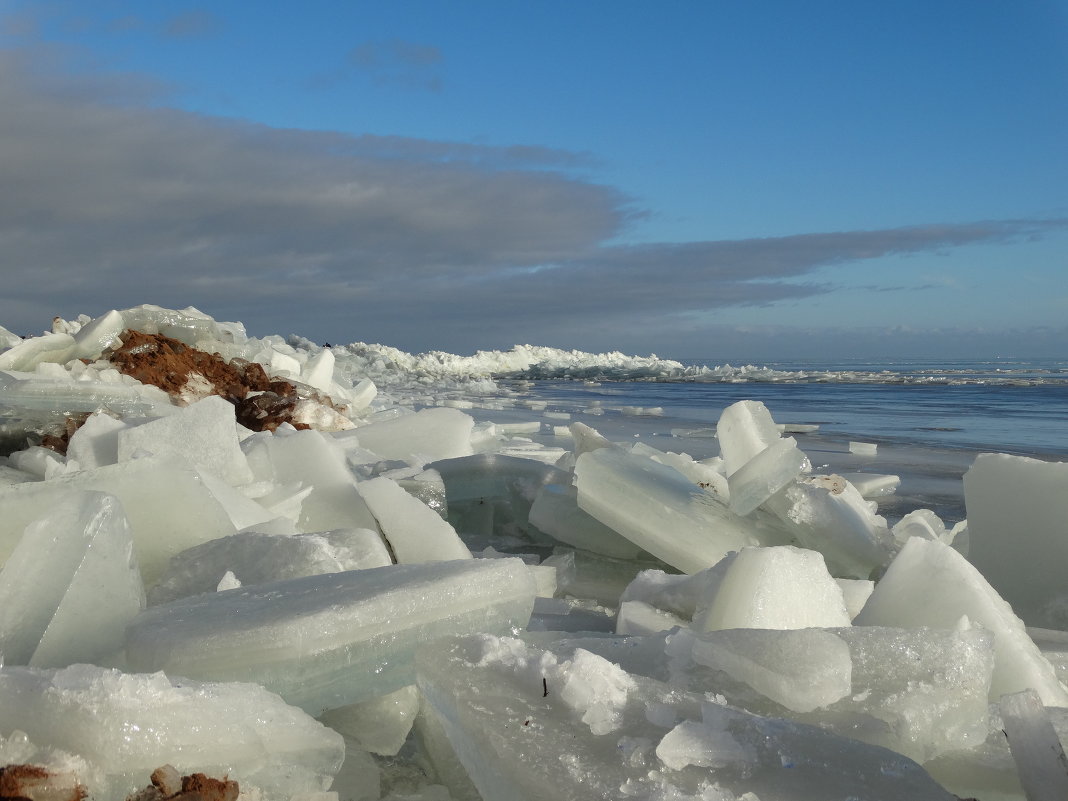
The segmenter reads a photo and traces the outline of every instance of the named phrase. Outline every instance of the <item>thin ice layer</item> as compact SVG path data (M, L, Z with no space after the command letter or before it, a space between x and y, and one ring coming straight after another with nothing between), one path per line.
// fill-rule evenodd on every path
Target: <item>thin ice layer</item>
M129 627L126 652L132 670L161 671L208 680L257 682L314 714L391 692L414 682L413 652L417 644L448 635L476 631L504 632L527 625L536 591L533 576L520 559L468 560L402 565L308 577L192 597L147 609Z

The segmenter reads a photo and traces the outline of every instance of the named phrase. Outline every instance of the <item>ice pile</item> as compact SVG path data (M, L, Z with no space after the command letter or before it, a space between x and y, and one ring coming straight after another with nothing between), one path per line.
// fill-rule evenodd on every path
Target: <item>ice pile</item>
M52 333L24 340L0 329L0 566L0 790L23 797L163 798L181 774L213 776L218 792L249 799L497 801L594 798L725 801L820 799L1061 799L1068 780L1060 740L1068 731L1068 597L1062 592L1068 465L994 454L981 456L964 479L969 519L950 525L921 508L892 523L878 513L877 501L896 485L892 476L821 474L760 402L745 401L724 409L716 429L720 455L701 460L635 443L613 443L580 421L551 419L548 441L534 440L544 421L478 422L461 408L493 407L501 394L458 357L415 357L382 349L322 348L297 338L249 338L240 324L218 322L199 312L146 306L54 324ZM493 374L532 374L554 354L524 347L496 357ZM572 354L568 375L583 376L583 354ZM616 372L647 367L617 359Z

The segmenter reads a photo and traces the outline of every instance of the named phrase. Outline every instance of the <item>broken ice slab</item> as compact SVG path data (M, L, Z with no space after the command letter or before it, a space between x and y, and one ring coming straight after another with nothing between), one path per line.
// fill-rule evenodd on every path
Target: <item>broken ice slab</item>
M804 799L854 798L860 801L953 801L915 762L890 751L789 720L760 717L726 707L703 704L705 693L688 693L648 677L626 673L617 665L580 647L550 651L513 639L478 635L441 640L420 648L417 658L419 685L456 754L485 801L583 801L591 799L735 797L748 791L761 798Z
M81 490L94 490L114 495L120 500L133 534L134 550L146 587L150 587L158 578L172 556L187 548L215 538L235 533L235 528L223 507L205 487L200 477L192 467L176 456L150 456L128 462L56 477L49 481L0 486L0 507L5 511L0 518L0 563L8 558L29 523L45 515L72 493Z
M644 456L613 448L602 448L581 455L576 463L575 478L580 508L653 555L684 572L693 573L713 565L729 552L758 542L758 530L745 520L730 512L726 505L674 469Z
M750 459L728 477L730 511L738 515L747 515L793 481L800 475L812 469L807 456L796 446L796 441L792 437L777 440Z
M877 455L877 444L875 443L856 441L850 441L848 444L849 452L855 455L871 457Z
M65 363L71 358L76 348L76 343L73 337L64 333L52 333L26 339L5 350L0 353L0 371L32 371L39 363Z
M717 435L722 456L725 462L726 474L730 476L760 452L780 439L780 433L766 406L759 401L745 400L734 403L723 410L717 424Z
M697 632L739 628L790 629L849 626L850 622L841 588L828 572L821 553L789 546L768 547L745 547L725 559L715 570L723 570L721 580L709 583L706 593L699 602L693 625Z
M398 563L441 561L471 558L471 553L458 536L454 528L432 509L409 493L394 481L384 476L361 482L358 486L360 494L377 521Z
M78 662L94 662L112 657L122 649L126 625L145 607L144 590L136 561L129 525L117 498L97 492L71 492L41 517L26 527L25 532L0 572L0 653L5 664L28 664L39 667L59 667Z
M530 510L529 522L544 533L563 543L585 550L621 559L633 559L641 551L640 547L585 512L578 505L577 490L569 485L549 484L540 489Z
M470 416L454 409L440 408L426 409L391 420L361 426L352 433L361 446L379 454L382 459L398 459L414 464L423 464L472 454L471 437L474 421Z
M214 346L225 345L244 345L248 340L242 323L217 321L192 306L179 310L166 309L149 304L138 306L120 311L127 327L148 334L161 334L178 340L192 347L206 346L202 349L214 352Z
M428 466L439 473L445 485L450 521L461 534L471 534L488 537L501 532L510 524L526 528L531 507L541 487L547 484L565 484L570 482L570 475L564 471L536 460L493 453L486 453L437 461Z
M242 441L241 447L257 480L311 488L310 492L301 502L297 527L304 532L331 530L341 528L377 528L376 522L356 488L356 482L345 461L344 454L333 438L315 430L285 431L281 429L275 433L260 432Z
M121 313L112 309L103 315L90 321L81 327L74 335L76 346L73 357L93 361L100 358L104 350L119 343L119 336L127 326L126 322Z
M258 786L268 801L281 801L297 794L325 791L341 764L345 749L341 736L254 684L222 684L170 679L162 673L134 675L88 665L76 665L56 671L8 666L0 669L0 732L23 731L35 743L48 745L86 759L98 779L87 788L95 799L121 798L146 785L148 776L161 765L171 764L183 773L201 772L238 781L244 792Z
M320 722L347 737L356 741L362 749L380 755L395 756L404 745L420 707L420 697L417 689L413 684L387 694L358 703L330 710L319 718Z
M225 573L230 570L243 585L252 585L306 576L386 566L393 563L380 533L367 529L339 529L316 533L276 534L248 531L212 540L179 553L170 560L160 580L148 591L148 600L152 605L171 602L180 598L215 591Z
M744 628L704 633L693 645L693 659L699 663L723 671L736 680L744 682L768 698L795 712L807 712L832 704L852 691L852 662L848 645L832 632L817 628L810 628L770 633L765 630Z
M55 369L34 372L0 371L0 406L4 407L2 418L24 420L29 424L42 424L61 420L67 416L103 411L120 416L158 416L173 410L174 406L168 395L158 388L140 384L132 379L124 378L115 370L99 371L88 369L77 378L60 366Z
M147 609L128 628L126 653L130 668L212 680L256 682L314 714L391 692L414 682L413 650L419 643L453 634L476 631L507 632L527 625L535 597L535 581L521 559L468 560L401 565L300 578L192 597Z
M999 706L1005 732L1021 783L1029 801L1062 801L1068 797L1068 764L1063 747L1039 696L1033 689L1002 696Z
M984 630L903 629L884 627L851 627L832 629L804 629L786 632L749 629L733 629L702 634L692 640L692 661L724 672L734 683L686 665L686 632L669 639L674 683L721 694L731 703L765 715L786 716L890 749L921 762L949 752L975 747L983 742L989 729L988 694L993 667L993 636Z
M853 485L860 494L866 499L882 497L893 494L901 483L900 477L895 475L848 472L842 472L840 476Z
M872 507L850 483L839 475L819 475L801 478L768 501L767 507L777 515L800 545L822 553L832 574L839 577L868 579L872 571L888 563L894 549L894 541L885 519L875 514Z
M1023 623L978 570L953 548L941 542L914 537L908 540L888 568L853 624L860 626L932 627L951 629L959 627L963 618L992 632L995 636L995 664L990 691L990 700L995 701L1003 694L1017 692L1030 687L1037 691L1045 704L1052 706L1068 706L1068 691L1060 683L1052 666L1028 635Z
M246 457L240 448L237 435L235 406L218 395L211 395L184 407L175 413L117 431L117 456L119 461L125 461L144 453L175 453L181 455L200 470L208 472L234 486L251 483L253 476Z
M1031 458L1001 454L980 454L963 478L970 545L969 559L1028 625L1068 630L1068 592L1065 587L1063 566L1068 558L1068 539L1065 535L1065 521L1068 517L1068 462L1047 462Z

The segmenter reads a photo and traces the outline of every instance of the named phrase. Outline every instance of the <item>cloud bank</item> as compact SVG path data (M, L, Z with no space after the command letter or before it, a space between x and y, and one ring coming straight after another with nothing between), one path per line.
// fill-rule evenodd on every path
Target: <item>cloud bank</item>
M591 156L533 146L505 147L282 129L168 109L144 82L96 75L82 78L46 71L23 53L0 53L0 236L7 287L0 305L1 324L24 333L39 329L43 320L148 302L177 307L195 305L221 319L241 319L256 333L292 331L332 341L375 340L411 349L500 347L523 341L586 347L612 330L625 343L639 328L663 329L666 321L727 306L761 305L834 291L814 277L818 268L847 262L1034 236L1065 221L999 221L725 241L611 245L642 212L622 192L580 177ZM430 50L409 52L395 44L370 46L361 58L369 69L384 60L434 63L439 56Z

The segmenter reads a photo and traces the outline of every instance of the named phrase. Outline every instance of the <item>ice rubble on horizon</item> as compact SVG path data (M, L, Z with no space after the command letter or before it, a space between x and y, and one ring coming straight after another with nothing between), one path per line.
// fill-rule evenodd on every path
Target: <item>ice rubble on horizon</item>
M614 444L581 422L551 418L553 447L527 439L543 422L477 424L444 389L494 390L470 375L524 371L558 356L533 347L468 359L247 337L240 323L220 323L200 313L145 307L55 324L53 333L24 341L0 329L0 429L12 452L0 462L0 765L32 762L49 768L55 785L82 783L95 799L123 798L163 764L238 780L245 798L472 800L626 798L721 801L850 797L867 799L1062 798L1066 780L1058 738L1068 734L1068 690L1068 597L1062 592L1068 465L995 454L981 456L964 479L969 520L949 526L926 509L889 524L874 501L896 487L894 476L820 474L762 404L748 400L725 409L717 428L721 456L700 461L640 444ZM339 430L249 432L235 423L232 406L214 396L181 406L164 393L123 376L98 357L128 327L174 337L198 348L261 363L268 372L328 393L347 416ZM71 438L67 454L10 443L26 431L93 411ZM604 372L651 369L610 353ZM587 354L573 354L570 375L591 367Z

